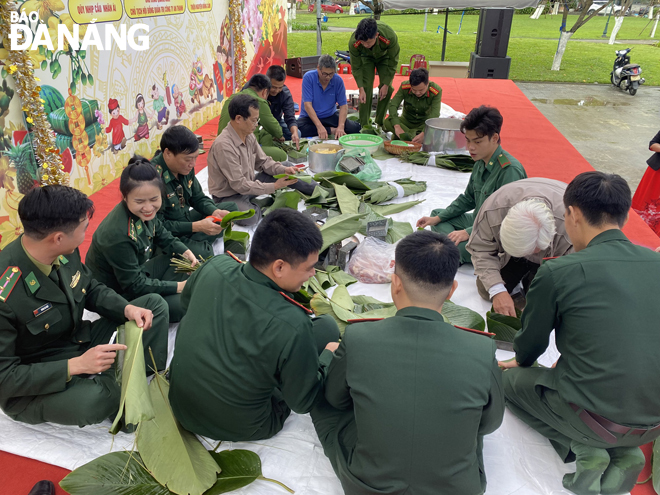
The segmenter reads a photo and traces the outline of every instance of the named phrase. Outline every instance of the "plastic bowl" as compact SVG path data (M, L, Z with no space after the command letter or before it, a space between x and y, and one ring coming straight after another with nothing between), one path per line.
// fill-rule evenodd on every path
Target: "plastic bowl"
M346 150L355 149L365 149L372 154L378 151L383 146L383 139L379 136L367 134L351 134L349 135L345 135L339 138L339 142Z

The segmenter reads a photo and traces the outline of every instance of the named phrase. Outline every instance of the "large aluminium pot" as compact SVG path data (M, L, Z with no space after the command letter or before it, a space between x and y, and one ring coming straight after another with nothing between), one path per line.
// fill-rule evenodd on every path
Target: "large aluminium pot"
M446 154L466 154L466 142L465 135L460 131L461 119L443 118L433 118L426 120L426 123L423 144L423 151L430 152L442 152Z
M309 148L308 161L310 170L315 173L318 173L330 171L335 171L338 163L346 150L340 145L325 143L310 145ZM334 153L320 153L324 150L334 150Z

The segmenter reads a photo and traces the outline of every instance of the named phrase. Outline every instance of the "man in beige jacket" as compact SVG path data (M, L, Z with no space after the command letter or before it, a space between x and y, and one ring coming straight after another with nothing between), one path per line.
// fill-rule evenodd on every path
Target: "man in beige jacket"
M477 288L483 299L492 300L494 310L499 313L515 317L515 304L510 294L522 280L525 293L543 259L561 256L573 252L573 248L564 226L564 209L563 196L567 185L559 181L543 178L529 178L506 184L492 194L484 203L475 219L472 233L466 247L471 254L477 280Z

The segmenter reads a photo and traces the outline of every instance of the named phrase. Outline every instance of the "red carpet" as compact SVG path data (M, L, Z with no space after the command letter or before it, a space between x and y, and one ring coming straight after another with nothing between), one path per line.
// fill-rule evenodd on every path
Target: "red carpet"
M579 173L594 169L524 95L511 80L454 79L450 78L431 78L443 88L442 100L456 110L466 113L471 109L482 104L496 106L505 118L501 136L503 147L523 163L529 177L546 177L568 182ZM68 471L44 463L0 452L0 495L26 495L33 484L42 479L60 480ZM83 256L87 252L94 230L106 215L121 200L118 189L119 179L92 195L96 208L96 212L89 228L87 238L81 249ZM630 221L623 230L634 243L654 248L660 245L659 237L631 210ZM205 137L204 149L209 150L217 131L217 117L203 126L195 132ZM302 79L289 77L286 82L296 102L300 104ZM653 485L649 482L635 488L632 495L654 495ZM342 75L347 89L358 89L351 75ZM201 154L197 161L196 172L202 170L206 165L207 154ZM650 467L647 462L647 467L640 477L643 481L650 476ZM407 78L397 75L393 84L396 88ZM650 447L646 446L647 461L650 458Z

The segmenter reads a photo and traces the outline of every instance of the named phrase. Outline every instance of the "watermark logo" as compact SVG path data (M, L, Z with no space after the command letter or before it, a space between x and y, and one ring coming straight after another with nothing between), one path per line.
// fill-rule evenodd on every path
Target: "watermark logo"
M38 23L36 33L31 30L28 22L39 22L38 12L17 12L13 11L10 15L11 27L9 37L11 50L38 50L41 45L52 51L66 50L65 41L74 50L85 50L93 46L103 51L112 49L115 44L120 50L125 51L127 44L132 50L143 51L149 49L149 27L145 24L136 24L127 29L125 24L119 25L119 31L111 24L104 24L104 36L102 37L95 20L88 24L84 37L80 41L79 25L74 23L71 30L63 23L57 24L57 45L56 50L47 25L43 23ZM146 34L138 34L142 31Z

